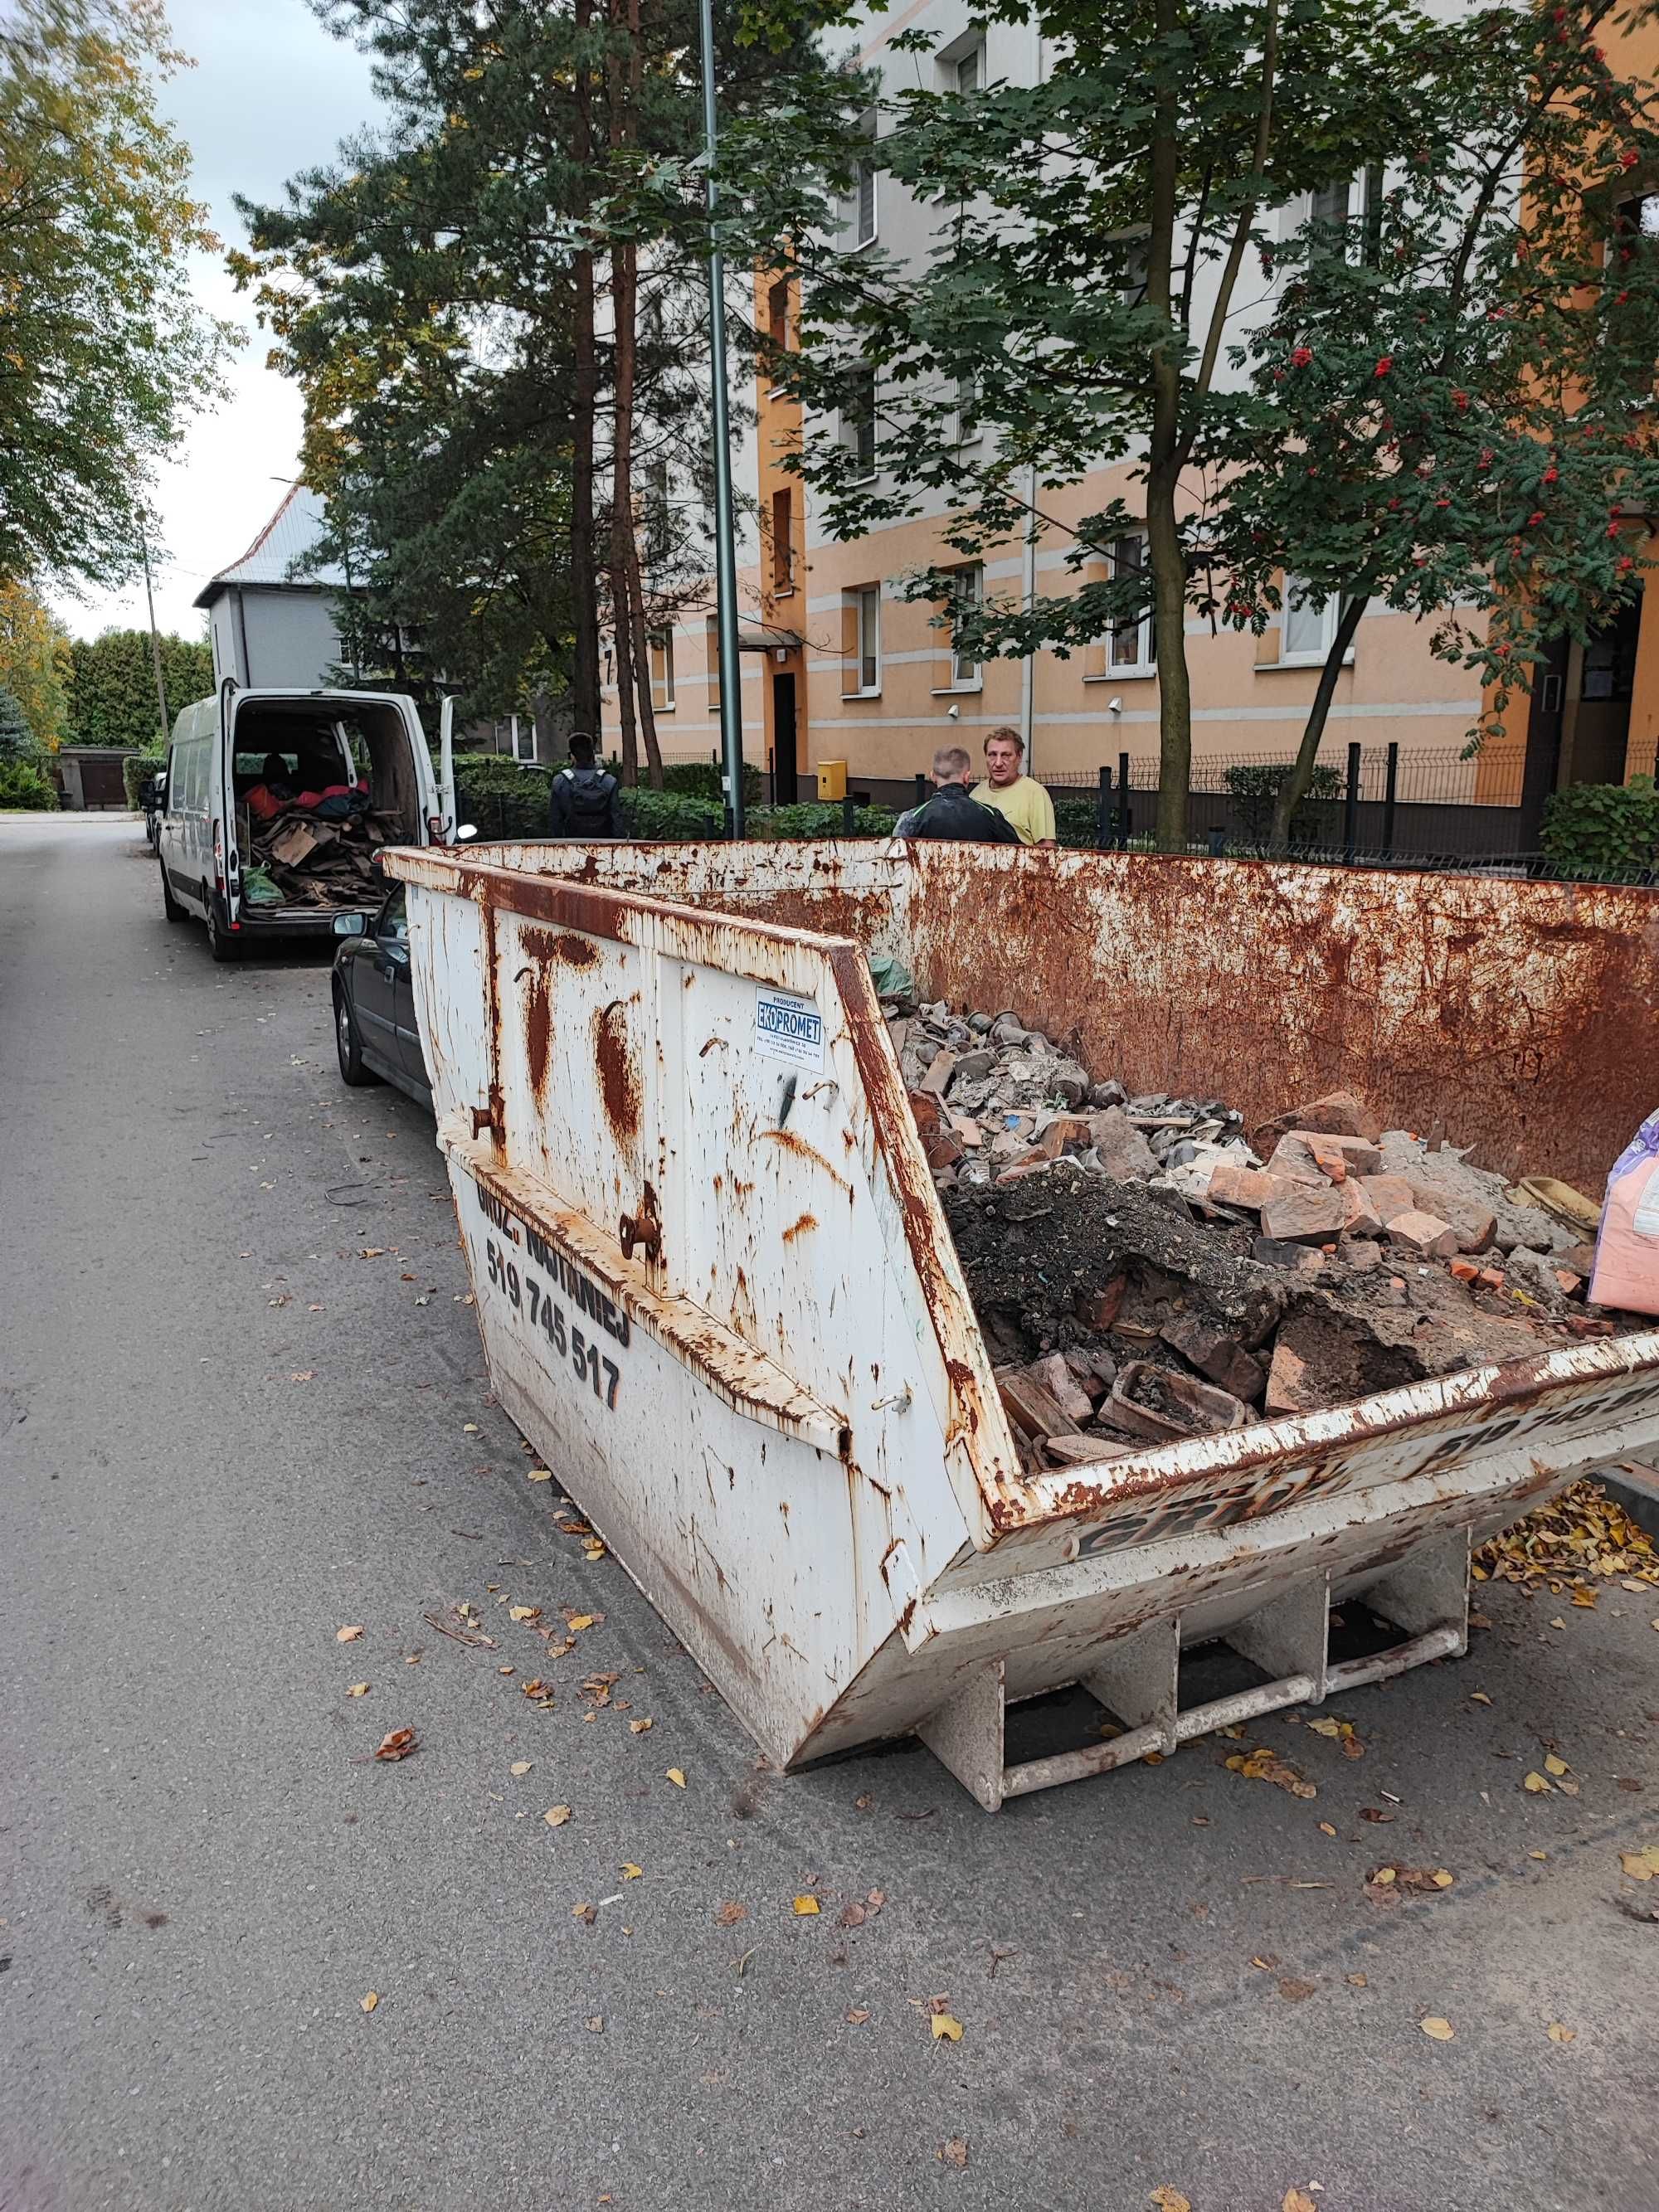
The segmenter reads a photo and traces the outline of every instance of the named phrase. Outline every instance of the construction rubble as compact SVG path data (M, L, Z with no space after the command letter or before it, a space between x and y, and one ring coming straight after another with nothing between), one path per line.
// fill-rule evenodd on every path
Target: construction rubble
M1224 1101L1129 1094L1009 1012L965 1014L892 996L883 1002L915 1118L1027 1468L1085 1463L1271 1417L1316 1411L1398 1385L1654 1324L1650 1317L1587 1311L1583 1297L1593 1260L1581 1198L1572 1221L1526 1202L1440 1137L1382 1128L1360 1100L1340 1091L1296 1107L1252 1130Z
M239 807L238 839L244 862L241 892L252 907L283 905L360 909L374 903L385 889L372 857L382 846L400 842L404 834L399 814L372 811L362 787L334 787L320 793L276 795L261 785Z

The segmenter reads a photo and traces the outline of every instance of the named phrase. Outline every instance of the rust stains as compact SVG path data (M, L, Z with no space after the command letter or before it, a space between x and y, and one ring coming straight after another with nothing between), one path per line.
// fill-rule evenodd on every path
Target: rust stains
M809 1142L787 1128L769 1128L757 1133L761 1138L772 1141L821 1169L844 1191L851 1194L852 1186L848 1178L842 1175Z
M543 957L574 969L587 969L596 964L600 957L597 947L586 939L569 933L544 936L546 950ZM532 933L526 933L525 940L527 945Z
M638 1066L629 1040L625 1001L613 1000L593 1017L595 1037L594 1050L605 1111L611 1130L620 1144L629 1147L638 1134L641 1111Z
M531 963L518 971L517 979L525 984L525 1039L528 1073L533 1096L543 1104L550 1056L552 1026L549 970L556 940L547 931L527 929L521 933L521 945Z
M782 1232L782 1242L787 1244L791 1243L805 1232L817 1227L818 1224L816 1217L810 1212L803 1212L792 1225Z

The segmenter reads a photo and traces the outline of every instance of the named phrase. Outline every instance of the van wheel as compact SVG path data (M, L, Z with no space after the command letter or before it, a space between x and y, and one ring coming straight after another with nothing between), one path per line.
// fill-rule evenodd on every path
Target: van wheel
M222 927L210 909L208 920L211 957L215 962L222 964L237 962L240 957L242 947L240 939Z
M342 1081L350 1087L369 1087L380 1080L363 1063L354 1019L344 994L337 984L333 990L337 1053Z
M164 862L160 869L165 920L169 923L176 924L186 921L189 918L187 911L175 898L172 892Z

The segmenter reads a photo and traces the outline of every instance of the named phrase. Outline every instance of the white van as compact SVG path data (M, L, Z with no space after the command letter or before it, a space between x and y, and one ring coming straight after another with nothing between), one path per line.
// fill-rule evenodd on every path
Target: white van
M198 917L206 923L215 960L234 960L246 944L267 937L334 935L337 915L378 909L386 893L377 870L364 878L360 900L353 890L325 902L274 893L268 874L250 886L246 880L253 860L254 817L248 804L274 783L308 795L343 788L354 794L352 806L374 822L375 842L418 846L443 841L448 830L429 753L413 702L406 695L319 690L308 691L239 689L228 678L216 695L185 708L175 721L167 761L166 803L157 842L164 908L170 922Z

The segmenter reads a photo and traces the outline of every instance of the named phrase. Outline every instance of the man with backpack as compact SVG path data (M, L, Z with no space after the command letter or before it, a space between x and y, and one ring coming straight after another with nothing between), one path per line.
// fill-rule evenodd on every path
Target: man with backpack
M549 805L549 830L550 837L582 842L623 838L628 834L620 807L618 779L596 765L593 739L584 732L576 732L569 741L570 764L558 771L552 779Z
M973 766L969 753L957 744L939 748L933 756L932 774L936 788L933 798L900 815L892 834L898 839L962 840L1017 845L1021 842L1015 827L1000 811L975 801L969 790Z

